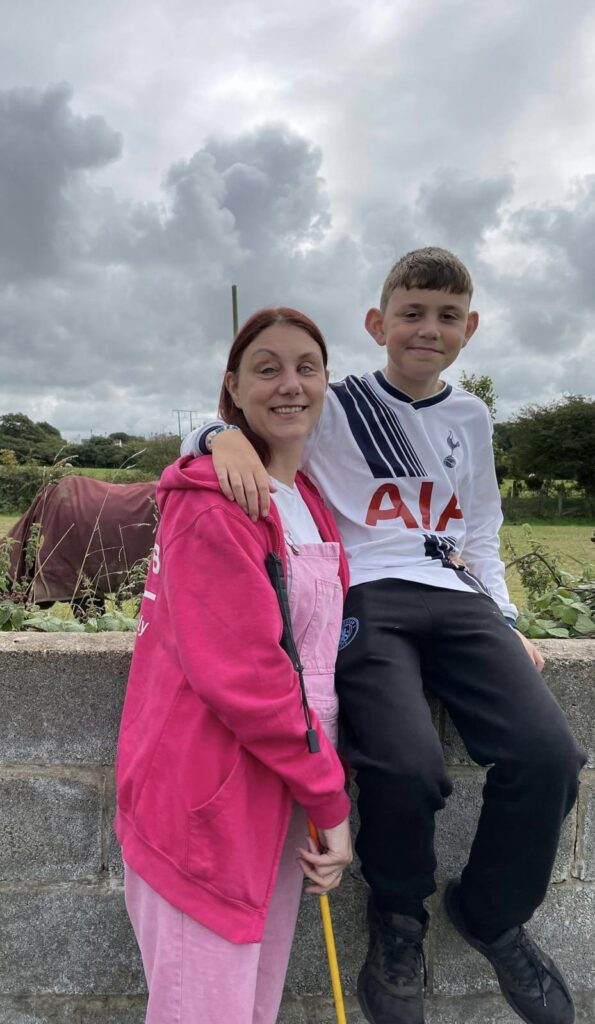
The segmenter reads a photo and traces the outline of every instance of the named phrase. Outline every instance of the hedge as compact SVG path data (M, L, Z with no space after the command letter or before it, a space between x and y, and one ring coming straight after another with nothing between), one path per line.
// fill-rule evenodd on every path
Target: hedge
M116 483L132 483L152 480L152 476L139 470L108 469L87 471L78 469L66 468L59 469L45 467L24 465L14 467L0 466L0 515L19 515L26 511L39 491L50 481L69 474L86 475Z

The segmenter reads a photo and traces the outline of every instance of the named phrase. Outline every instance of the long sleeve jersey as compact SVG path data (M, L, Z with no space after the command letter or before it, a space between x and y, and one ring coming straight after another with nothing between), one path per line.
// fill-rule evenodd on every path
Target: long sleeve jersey
M499 551L499 530L503 519L492 449L492 427L488 409L480 399L457 387L446 385L434 396L416 401L392 385L380 370L357 377L353 375L330 385L319 425L310 437L304 456L303 469L316 484L335 517L349 559L351 586L386 577L409 580L454 590L488 591L509 620L515 620L517 611L509 598ZM209 426L185 439L183 451L198 453L199 443ZM466 569L453 565L453 555L463 559Z

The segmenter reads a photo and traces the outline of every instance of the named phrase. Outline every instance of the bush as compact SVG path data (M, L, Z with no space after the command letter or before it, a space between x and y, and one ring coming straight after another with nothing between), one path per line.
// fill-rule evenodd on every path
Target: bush
M535 540L530 527L526 525L524 529L528 550L519 554L509 537L503 536L504 547L512 559L505 567L516 566L522 583L528 595L527 607L521 610L517 624L520 631L530 639L551 638L580 638L595 637L595 564L576 561L576 572L568 572L561 569L557 557Z
M16 466L0 466L0 514L9 515L21 514L26 511L39 491L50 482L62 476L73 473L117 483L127 483L142 482L153 479L152 474L139 470L126 470L106 469L87 471L74 468L70 466L41 467L28 465Z

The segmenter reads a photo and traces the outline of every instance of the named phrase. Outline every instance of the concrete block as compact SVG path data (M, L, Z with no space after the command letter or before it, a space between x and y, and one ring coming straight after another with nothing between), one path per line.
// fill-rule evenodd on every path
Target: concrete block
M437 871L437 881L445 881L460 873L466 862L476 829L480 811L485 773L479 769L458 777L452 772L450 773L453 784L453 791L447 802L445 809L439 812L436 818L436 830L435 847L438 864Z
M450 773L453 784L453 792L447 802L446 808L437 815L435 848L438 864L436 877L439 884L459 874L467 861L481 811L483 786L485 781L485 771L479 768L474 771L467 769L455 769ZM551 881L563 881L570 877L574 856L577 822L577 812L574 808L564 823ZM461 770L466 774L456 774Z
M448 765L465 765L474 766L474 763L470 757L446 709L443 709L441 724L441 736L445 760Z
M546 899L535 915L529 927L532 936L557 962L565 974L570 985L578 991L595 990L595 965L592 954L592 938L595 907L595 887L564 884L551 886ZM499 990L491 966L458 935L447 920L442 905L436 901L433 915L431 944L433 973L433 993L455 996Z
M48 635L0 634L0 673L3 712L0 718L0 752L4 763L30 763L59 764L88 762L113 763L119 722L129 667L133 638L130 634L52 634Z
M577 849L577 855L576 876L586 881L595 881L595 785L582 784L579 799L579 841ZM590 774L595 784L595 772Z
M144 992L144 978L138 950L125 909L122 892L105 886L72 886L54 886L41 892L23 891L5 891L0 894L0 934L2 938L2 955L0 961L0 992L6 995L62 994L67 995L138 995Z
M318 898L305 895L302 899L296 934L289 966L286 987L287 994L295 998L323 994L330 991L330 987ZM367 887L355 877L347 876L339 890L331 894L330 901L339 963L345 991L350 994L355 991L356 980L367 949L367 926L366 921Z
M309 1017L306 1008L301 1000L295 1000L290 996L284 998L279 1013L277 1020L277 1024L309 1024Z
M0 774L0 881L32 880L37 882L62 881L87 878L97 875L101 867L100 792L97 784L71 779L32 774L28 777Z
M106 786L106 806L104 824L104 837L106 861L105 865L111 877L118 879L123 878L124 870L120 846L115 835L113 826L116 805L113 773L110 771Z
M546 660L543 677L568 718L571 728L576 739L588 756L588 763L592 768L595 764L595 640L587 640L553 641L540 641L538 645Z
M486 994L462 997L427 997L425 1003L425 1024L519 1024L519 1018L508 1006L500 993L493 995ZM595 1019L595 997L588 993L580 993L574 996L576 1009L576 1024L592 1024Z
M9 998L0 997L0 1021L4 1024L145 1024L146 999L144 996L134 997L111 997L82 999L54 996L27 999Z

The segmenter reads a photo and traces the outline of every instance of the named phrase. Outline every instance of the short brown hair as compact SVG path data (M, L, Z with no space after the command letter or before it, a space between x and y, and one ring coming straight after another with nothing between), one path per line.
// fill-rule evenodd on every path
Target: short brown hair
M401 287L408 289L416 288L446 291L455 294L468 294L471 299L473 291L471 276L461 260L448 250L436 247L425 247L408 253L399 259L392 268L383 285L380 303L381 311L385 311L391 295L396 288Z
M271 457L267 443L252 431L245 418L243 411L236 406L225 384L225 377L228 372L237 373L244 350L267 328L277 323L286 323L305 331L320 347L325 370L328 362L327 349L323 335L315 323L303 313L288 307L267 307L256 312L241 326L231 345L219 400L219 416L227 423L237 425L251 443L266 467Z

